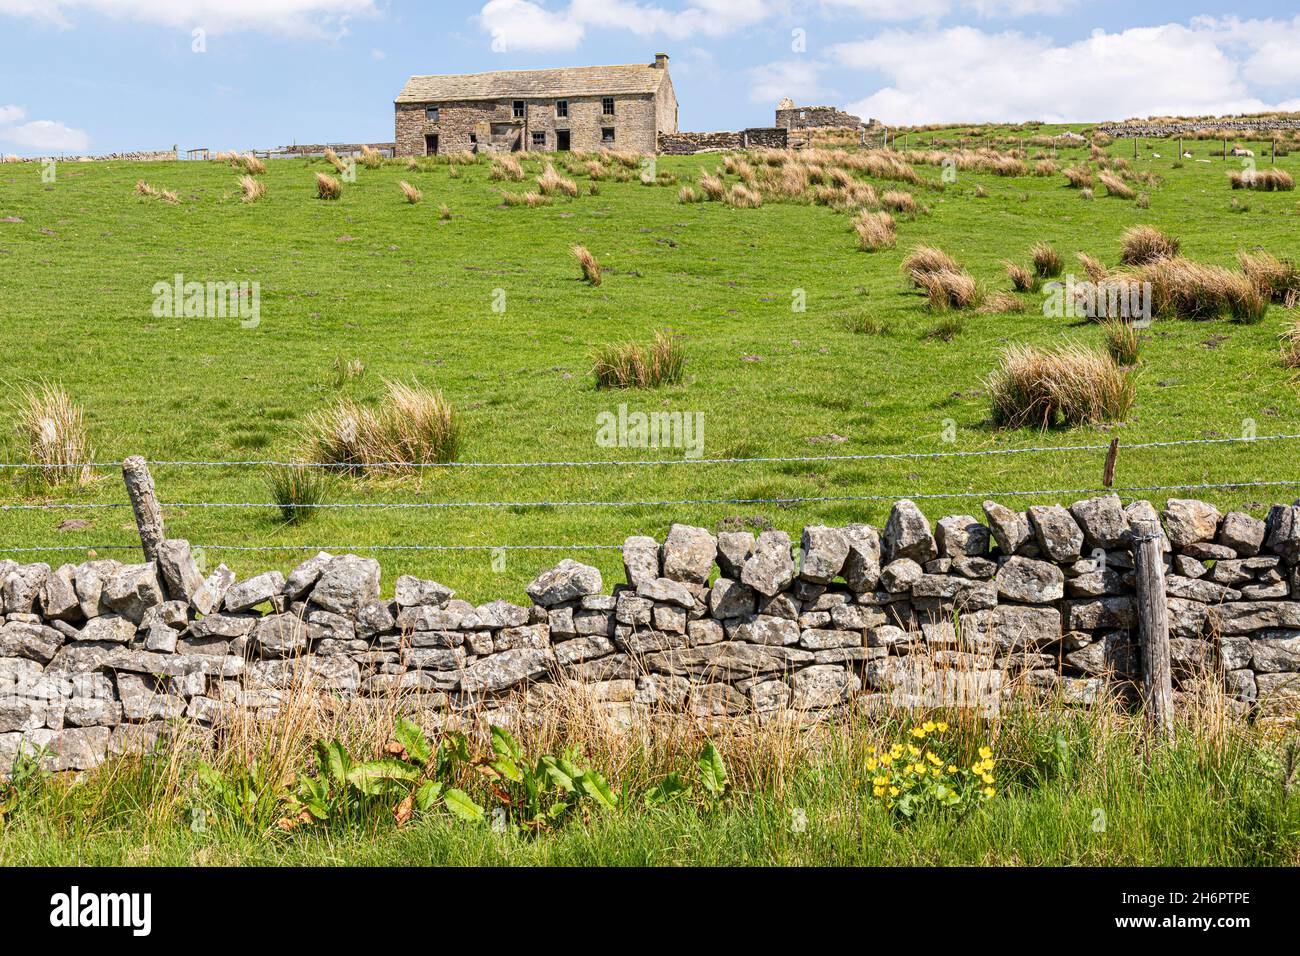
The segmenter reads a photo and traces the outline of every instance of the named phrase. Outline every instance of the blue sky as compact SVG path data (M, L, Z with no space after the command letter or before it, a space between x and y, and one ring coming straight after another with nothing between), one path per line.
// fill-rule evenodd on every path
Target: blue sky
M712 130L771 124L776 101L787 95L806 105L832 104L892 123L1007 120L1096 120L1169 113L1225 113L1300 106L1300 17L1294 4L1265 0L1174 2L1170 0L567 0L446 0L432 4L399 0L0 0L0 152L34 155L169 147L262 148L297 142L391 140L393 99L409 74L649 61L657 51L669 52L685 129Z

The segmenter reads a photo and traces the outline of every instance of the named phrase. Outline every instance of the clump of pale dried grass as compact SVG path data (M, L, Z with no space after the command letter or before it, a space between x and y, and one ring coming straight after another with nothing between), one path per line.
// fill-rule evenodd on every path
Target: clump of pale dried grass
M599 286L602 282L602 267L594 255L584 245L574 245L570 251L572 257L578 264L582 273L584 281L594 286Z
M896 225L893 217L889 212L864 210L853 220L853 226L858 238L859 248L865 251L876 251L888 248L893 248L896 242Z
M315 176L317 198L324 200L338 200L342 194L342 185L338 180L326 174L317 172Z
M242 195L241 201L245 203L252 203L264 198L267 192L267 188L264 183L256 179L252 175L246 174L238 180Z
M402 472L404 466L447 462L455 460L461 442L461 429L452 404L439 392L413 384L385 382L385 392L375 409L345 398L329 409L311 414L304 425L304 459L309 462L342 465L358 472L370 469Z
M638 343L619 343L600 346L592 351L593 373L599 388L652 388L681 382L684 376L685 356L679 337L670 332L657 331L652 344L648 346Z
M545 168L542 175L535 178L541 193L546 196L553 196L557 194L562 194L572 198L577 198L580 194L579 188L575 182L559 173L554 166L548 163Z
M405 180L399 182L399 187L403 194L406 201L410 204L415 205L423 201L422 191Z
M88 466L95 453L90 445L83 408L75 402L61 386L48 383L20 387L14 405L17 434L27 463L38 467L31 469L31 476L40 483L48 485L71 483L86 485L91 480L92 472Z
M1124 233L1122 240L1121 262L1126 265L1135 266L1143 266L1161 259L1175 258L1180 254L1181 242L1177 238L1171 237L1154 227L1147 225L1140 225L1131 228Z
M1131 409L1136 397L1136 374L1132 369L1121 368L1108 353L1078 345L1069 345L1056 349L1041 349L1029 346L1012 346L1002 352L999 367L984 381L992 402L992 419L996 426L1005 428L1077 426L1123 421Z

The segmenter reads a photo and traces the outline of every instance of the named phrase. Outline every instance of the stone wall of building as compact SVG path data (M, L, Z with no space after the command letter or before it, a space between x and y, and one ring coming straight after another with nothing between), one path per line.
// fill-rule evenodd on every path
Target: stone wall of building
M1159 515L1150 503L1104 498L1016 511L986 501L982 519L956 515L931 525L912 501L898 502L883 530L866 525L806 528L797 542L781 531L717 533L675 524L663 542L634 536L622 548L626 581L608 591L598 569L567 559L530 583L525 604L501 599L475 607L436 582L401 576L386 594L375 559L315 554L286 576L275 570L239 582L224 566L202 576L185 540L166 540L155 562L128 565L100 559L61 567L0 561L4 622L0 630L0 770L23 748L46 747L46 763L55 770L80 770L154 742L173 721L212 728L240 714L273 720L296 684L348 701L385 698L435 721L452 721L471 710L490 719L549 688L579 688L623 725L667 710L705 719L786 711L807 720L831 717L848 704L872 709L966 707L993 714L1010 694L1053 694L1086 706L1110 686L1124 694L1140 679L1131 540L1133 520L1163 520L1173 667L1178 695L1215 688L1242 714L1294 721L1300 706L1300 504L1272 508L1266 521L1188 500L1172 500Z
M568 117L559 117L556 100L525 100L525 117L517 118L514 113L514 100L410 104L396 103L395 123L397 156L420 156L426 154L426 136L437 135L439 153L513 151L555 152L559 130L569 131L571 149L591 150L616 149L651 155L656 149L658 99L650 95L614 96L614 116L604 115L602 96L568 98ZM438 121L428 119L429 108L438 108ZM614 130L613 142L606 141L604 130ZM542 138L540 143L534 143L534 133Z

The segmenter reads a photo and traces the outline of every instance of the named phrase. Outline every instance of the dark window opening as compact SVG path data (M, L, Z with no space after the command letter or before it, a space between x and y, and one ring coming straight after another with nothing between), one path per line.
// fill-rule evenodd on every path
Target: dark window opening
M532 143L534 147L546 147L546 134L543 132L534 132L532 135Z
M607 97L602 100L603 115L607 116L611 116L615 115L615 99Z
M515 119L524 119L526 115L526 105L525 101L514 101L513 106L513 115Z
M440 122L440 109L436 107L433 107L426 109L426 118L428 122L435 123Z
M602 143L611 144L615 142L615 132L614 128L609 128L607 127L602 129Z
M569 105L567 100L559 100L556 105L556 114L558 118L567 118L569 115Z

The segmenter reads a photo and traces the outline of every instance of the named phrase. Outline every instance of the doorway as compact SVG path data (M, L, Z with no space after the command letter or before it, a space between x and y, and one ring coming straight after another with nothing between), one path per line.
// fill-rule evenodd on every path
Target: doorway
M571 147L571 134L569 130L556 130L556 145L557 151L566 152L570 151Z
M438 155L439 149L439 136L436 134L426 134L425 138L426 156L433 156Z

